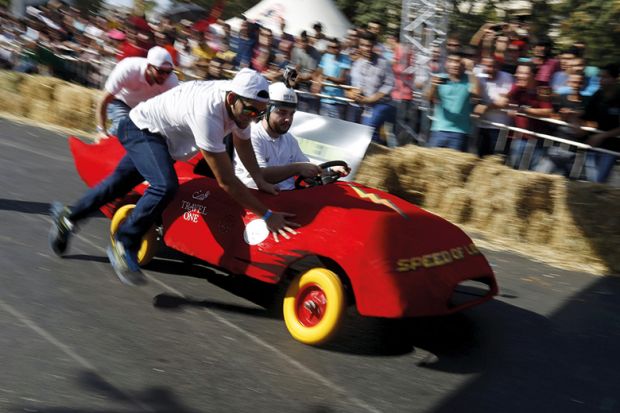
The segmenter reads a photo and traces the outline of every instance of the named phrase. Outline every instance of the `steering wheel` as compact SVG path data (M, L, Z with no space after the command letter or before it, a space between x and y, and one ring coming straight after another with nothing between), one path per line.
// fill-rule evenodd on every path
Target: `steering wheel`
M313 177L308 177L298 176L295 181L295 189L303 189L312 187L317 186L329 184L335 182L340 178L340 174L328 168L336 166L341 166L348 168L347 162L340 160L336 160L334 161L330 161L320 164L319 166L323 171L321 174Z

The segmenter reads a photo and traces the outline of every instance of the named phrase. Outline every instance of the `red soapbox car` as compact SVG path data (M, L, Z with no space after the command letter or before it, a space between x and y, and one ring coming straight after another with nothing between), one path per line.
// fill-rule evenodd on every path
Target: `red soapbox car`
M240 274L268 283L281 285L283 289L283 317L289 332L298 341L312 345L326 343L338 331L348 306L355 306L359 315L388 318L446 315L488 301L498 292L495 276L486 259L462 230L449 222L393 195L352 182L340 182L283 192L276 196L256 191L255 195L271 209L296 213L294 221L302 225L290 239L281 238L278 243L268 234L264 221L235 202L218 185L216 180L197 172L204 161L199 155L190 161L175 163L180 185L178 192L162 214L160 229L153 228L144 236L139 255L140 264L145 265L152 257L160 240L168 247L234 274ZM88 186L94 186L111 173L124 153L124 149L114 137L91 145L71 136L69 142L78 173ZM104 214L112 219L112 233L127 216L149 183L144 182L126 197L102 207Z

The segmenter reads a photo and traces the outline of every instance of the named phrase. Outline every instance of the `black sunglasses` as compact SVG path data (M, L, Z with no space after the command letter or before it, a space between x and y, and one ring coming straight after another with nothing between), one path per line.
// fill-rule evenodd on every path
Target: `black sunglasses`
M265 114L265 110L260 110L251 105L247 104L246 103L244 99L240 97L237 98L241 102L242 106L242 113L247 116L254 118L262 116Z
M157 73L161 74L170 75L173 71L173 69L172 68L168 69L159 68L154 66L153 67L157 72Z

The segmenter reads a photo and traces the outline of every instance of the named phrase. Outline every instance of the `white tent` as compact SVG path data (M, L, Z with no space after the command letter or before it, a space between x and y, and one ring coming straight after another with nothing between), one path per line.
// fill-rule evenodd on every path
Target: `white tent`
M298 36L304 29L313 34L312 26L317 22L321 22L324 35L331 37L344 38L347 30L351 25L345 16L335 5L332 0L264 0L242 14L249 20L254 21L272 29L276 33L280 33L280 17L284 18L286 23L286 32ZM241 19L234 18L227 21L233 29L237 29Z

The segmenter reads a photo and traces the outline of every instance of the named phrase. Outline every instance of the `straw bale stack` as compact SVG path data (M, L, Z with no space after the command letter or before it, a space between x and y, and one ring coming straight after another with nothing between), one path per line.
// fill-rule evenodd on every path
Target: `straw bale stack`
M40 122L53 124L57 124L61 125L60 121L54 109L54 103L50 101L43 101L31 100L29 104L27 117L35 121Z
M557 240L562 240L561 247L568 254L583 254L582 250L591 251L594 256L599 257L613 270L620 274L620 215L617 210L620 203L620 189L605 185L582 182L565 181L557 193L564 198L559 212L570 219L573 226L559 226L555 232Z
M21 116L25 116L28 111L28 102L24 97L17 93L8 91L0 90L0 94L3 96L0 99L0 112L7 112L14 115Z
M18 88L23 78L22 74L16 72L10 71L0 70L0 91L5 92L17 93L19 90Z
M436 150L410 145L395 149L386 154L370 155L365 158L355 178L358 182L390 192L407 200L439 212L442 208L443 201L449 188L462 188L467 180L477 161L477 156L448 150Z
M35 100L41 102L48 102L53 101L54 91L57 86L66 83L62 80L57 78L33 75L24 75L22 81L19 85L19 90L25 98L33 101Z
M95 122L95 114L96 94L91 90L80 86L68 84L63 84L56 87L53 98L55 103L53 109L56 116L63 126L85 130L92 130Z

